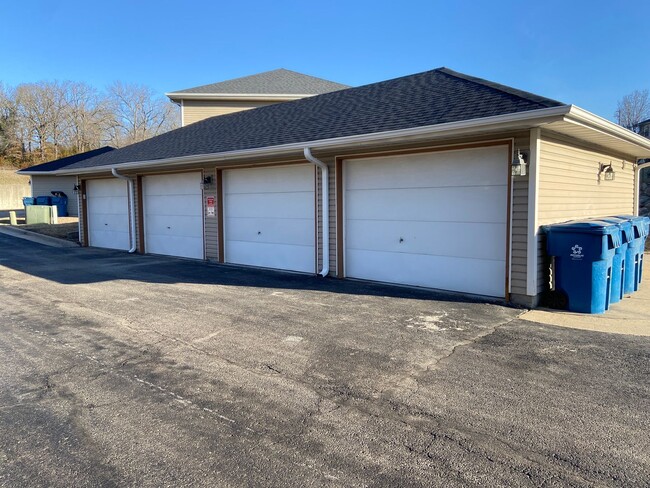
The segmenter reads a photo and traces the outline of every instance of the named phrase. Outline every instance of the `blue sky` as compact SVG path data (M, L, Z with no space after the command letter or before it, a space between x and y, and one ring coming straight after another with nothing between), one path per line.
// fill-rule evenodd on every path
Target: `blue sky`
M219 1L113 0L105 2L68 0L48 1L0 1L0 81L10 85L41 80L81 80L101 88L115 80L145 84L162 93L282 67L352 85L359 85L419 72L443 66L577 105L611 120L618 99L635 89L650 88L650 42L646 33L650 25L650 2L638 0L548 0L541 2L486 0L372 1Z

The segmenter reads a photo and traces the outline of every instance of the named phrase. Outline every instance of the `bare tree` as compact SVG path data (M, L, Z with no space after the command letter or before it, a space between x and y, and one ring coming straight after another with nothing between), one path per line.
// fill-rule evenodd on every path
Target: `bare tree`
M646 89L644 90L636 90L619 100L615 114L618 124L631 130L638 131L638 123L650 118L650 92Z
M106 132L110 126L112 118L108 101L105 97L100 96L99 92L93 87L83 82L69 82L66 93L67 107L66 111L68 144L74 148L75 152L83 152L99 147L106 136Z
M50 144L54 150L54 156L58 158L66 124L65 113L67 103L65 97L67 83L51 82L40 82L31 84L23 84L16 87L15 101L17 113L25 127L25 135L29 138L28 145L31 150L31 143L35 144L39 151L41 161L45 161L47 154L47 148Z
M106 143L119 147L146 139L178 127L180 119L177 107L162 97L158 96L148 87L117 82L110 86L105 94L87 84L68 81L60 82L44 82L22 84L14 88L6 87L0 83L0 163L8 162L17 166L24 166L36 162L95 149Z
M110 136L111 143L119 147L141 141L172 129L179 125L178 115L176 107L165 99L156 96L150 87L134 84L126 84L118 81L109 86L109 97L114 118Z

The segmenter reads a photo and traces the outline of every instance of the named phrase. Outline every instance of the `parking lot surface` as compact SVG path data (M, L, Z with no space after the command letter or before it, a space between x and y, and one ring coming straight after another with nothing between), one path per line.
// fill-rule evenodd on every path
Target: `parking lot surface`
M650 338L547 326L520 319L521 310L421 291L101 250L52 248L0 234L0 486L650 486Z

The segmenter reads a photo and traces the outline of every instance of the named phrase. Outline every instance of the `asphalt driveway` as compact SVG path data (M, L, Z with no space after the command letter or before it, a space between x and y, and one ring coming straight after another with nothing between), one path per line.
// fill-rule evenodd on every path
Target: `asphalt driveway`
M0 234L0 486L650 486L650 338L600 333L544 326L519 319L520 311L494 304L464 302L449 296L374 285L212 265L181 260L92 249L55 249Z

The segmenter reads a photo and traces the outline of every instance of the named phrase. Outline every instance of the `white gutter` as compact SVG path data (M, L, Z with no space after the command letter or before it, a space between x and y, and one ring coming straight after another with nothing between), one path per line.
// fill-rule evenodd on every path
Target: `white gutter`
M304 147L308 147L313 150L331 148L341 148L379 141L386 142L399 142L405 139L414 139L418 137L427 138L431 136L444 136L470 134L479 134L478 129L491 131L521 128L554 122L548 118L555 117L559 120L570 111L571 106L561 106L537 110L427 126L320 140L299 142L262 148L240 150L217 153L210 153L144 161L123 163L112 165L121 169L143 169L151 166L158 167L184 164L216 162L227 160L231 161L239 158L244 159L286 155L296 151L303 152ZM108 171L108 166L59 170L47 174L85 174L100 173ZM650 149L650 141L647 142Z
M322 230L322 243L323 266L319 274L325 278L329 273L329 202L329 169L327 165L313 156L309 147L304 147L304 155L306 159L321 169L322 173L322 216L321 220Z
M112 175L120 179L126 180L128 183L128 190L130 213L129 219L130 221L130 232L131 248L127 251L130 253L134 253L136 250L136 242L135 235L136 231L135 226L135 213L134 182L133 178L122 175L118 173L116 168L112 168L111 171Z
M649 162L641 163L636 165L635 174L635 181L634 204L634 215L639 216L639 200L641 185L640 176L641 178L641 170L645 168L650 167L650 160Z

